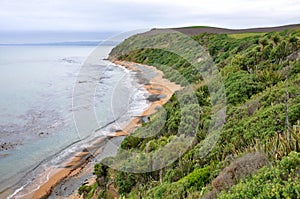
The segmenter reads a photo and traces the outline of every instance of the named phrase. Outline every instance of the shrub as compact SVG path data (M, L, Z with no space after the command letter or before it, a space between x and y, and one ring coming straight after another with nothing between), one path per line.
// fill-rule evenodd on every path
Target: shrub
M255 172L266 164L266 156L260 153L249 153L234 161L220 173L218 177L213 180L212 183L214 187L217 191L227 190L229 189L241 179Z
M255 76L244 71L239 71L235 73L230 75L225 81L225 85L227 98L228 103L230 103L234 105L244 102L249 99L253 95L262 91L263 89L263 85L255 79Z
M186 189L192 188L197 190L201 190L201 188L205 186L208 182L210 175L210 171L209 167L205 167L203 168L195 169L194 171L185 177L178 181L178 183L182 183Z
M96 180L98 185L102 187L105 187L108 179L107 180L108 168L107 166L100 163L99 164L95 164L94 166L94 170L93 174L96 175Z
M192 172L178 181L173 183L165 182L149 191L146 198L167 199L174 199L178 198L179 199L187 197L188 193L191 191L198 191L200 190L208 183L210 175L210 168L208 167L203 167L205 168L200 168L196 169Z
M85 196L90 192L92 188L90 186L86 185L82 185L78 190L78 194L81 195L83 194Z
M130 192L132 188L136 183L134 176L132 174L123 172L119 172L116 177L115 182L115 183L118 188L118 190L119 194L123 195L128 193Z
M300 166L300 153L292 152L288 156L284 158L273 167L265 167L259 170L256 174L234 186L231 191L227 193L223 192L218 198L222 199L226 199L261 198L300 198L300 174L299 170Z

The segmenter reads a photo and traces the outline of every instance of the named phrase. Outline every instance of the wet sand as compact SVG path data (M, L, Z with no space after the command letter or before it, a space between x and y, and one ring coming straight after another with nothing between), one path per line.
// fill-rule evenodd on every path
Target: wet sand
M108 140L119 136L126 136L133 132L137 128L141 125L141 118L146 117L152 114L170 99L175 91L182 89L180 86L168 80L163 78L163 73L155 68L156 67L142 65L130 62L120 61L114 61L115 64L120 65L130 70L140 73L139 76L147 76L144 69L149 70L155 73L155 76L150 78L148 82L145 83L144 88L148 91L150 95L156 95L165 96L153 101L145 111L141 115L136 117L123 129L119 131L107 136ZM88 152L81 152L75 156L72 160L67 163L65 167L53 170L54 174L50 177L48 181L31 194L26 196L25 198L44 198L50 195L54 188L60 183L64 180L65 181L79 174L80 172L91 172L91 168L87 169L83 171L85 166L91 161L92 155ZM79 198L76 190L74 190L74 193L67 197L59 197L62 198ZM98 150L102 150L105 140L100 139L98 144L102 146Z
M150 81L145 85L144 86L148 93L152 95L161 95L165 96L165 97L158 100L152 102L148 108L142 113L141 117L143 117L148 116L154 113L159 108L164 104L169 101L169 100L172 96L174 92L181 89L181 86L169 81L170 80L164 79L164 77L163 72L159 70L152 66L143 65L125 61L114 61L115 64L123 66L129 70L142 72L144 72L140 70L138 66L141 66L149 69L156 73L156 76L150 79ZM114 133L114 136L128 135L133 132L136 128L140 126L140 118L135 118L122 130L124 131Z

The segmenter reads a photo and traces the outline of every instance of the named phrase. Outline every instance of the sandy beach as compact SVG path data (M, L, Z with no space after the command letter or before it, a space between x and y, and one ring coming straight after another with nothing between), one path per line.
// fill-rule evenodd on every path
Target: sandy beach
M103 139L99 140L99 151L103 147L106 139L111 139L115 137L122 136L126 136L133 132L137 128L141 125L141 118L148 116L152 114L160 107L167 102L172 96L174 92L181 89L180 86L166 79L164 79L163 72L159 71L155 67L142 65L130 62L120 61L114 61L115 65L120 65L132 71L140 73L137 77L142 76L145 72L142 68L153 71L156 75L148 80L150 81L144 84L144 86L147 91L150 95L161 96L165 96L151 102L146 110L141 115L136 117L123 129L110 135ZM53 170L53 174L46 183L42 185L35 191L31 194L25 196L24 198L44 198L50 195L53 189L62 181L66 181L73 176L77 175L81 172L92 172L90 168L84 171L83 171L85 167L92 158L92 154L85 151L78 154L68 162L65 167ZM79 198L77 191L71 195L66 198Z
M182 88L180 86L164 78L163 72L159 70L152 66L143 65L125 61L114 61L115 64L123 66L130 70L135 71L143 72L138 67L138 66L142 66L147 68L150 69L156 73L155 77L150 79L149 83L145 85L144 86L148 92L152 95L164 95L165 97L158 100L152 102L149 107L145 110L141 116L141 117L148 116L154 113L159 108L164 104L169 101L175 91L179 90ZM140 118L135 118L124 128L122 132L116 132L114 135L118 136L123 135L128 135L133 132L136 128L140 126Z

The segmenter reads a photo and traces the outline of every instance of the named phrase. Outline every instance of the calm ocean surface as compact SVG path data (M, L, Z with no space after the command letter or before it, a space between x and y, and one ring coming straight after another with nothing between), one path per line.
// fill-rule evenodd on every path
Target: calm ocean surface
M100 134L104 135L121 128L129 121L131 117L140 114L148 105L146 99L146 90L138 84L134 73L104 60L113 46L97 46L97 59L89 70L91 74L99 73L99 79L92 80L97 82L97 88L94 95L94 112L97 119L97 125L87 122L84 134L78 133L74 122L73 92L74 86L81 68L95 48L90 46L0 46L0 166L0 192L13 186L16 194L25 190L36 176L47 174L47 168L61 166L68 157L88 146L90 140L97 138ZM116 121L103 129L97 134L95 130L107 125L116 119ZM75 109L85 109L84 105ZM30 187L38 186L38 184L34 185Z

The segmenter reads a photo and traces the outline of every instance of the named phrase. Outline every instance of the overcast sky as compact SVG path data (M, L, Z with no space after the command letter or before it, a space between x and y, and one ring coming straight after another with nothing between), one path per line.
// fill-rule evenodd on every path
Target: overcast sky
M143 28L164 27L174 27L196 25L205 25L230 28L242 28L272 26L296 23L300 23L300 0L196 0L0 0L0 30L3 34L7 32L40 31L65 32L119 32Z

